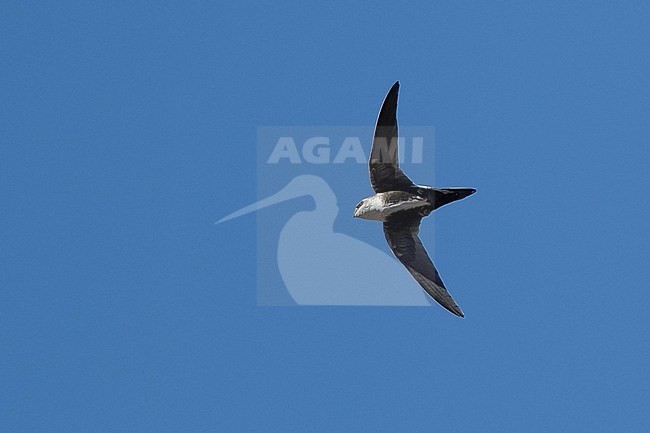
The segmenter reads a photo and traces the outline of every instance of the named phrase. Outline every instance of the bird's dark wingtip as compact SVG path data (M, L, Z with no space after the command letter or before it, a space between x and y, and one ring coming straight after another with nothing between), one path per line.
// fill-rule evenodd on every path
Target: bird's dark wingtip
M399 81L396 81L392 86L388 92L386 96L398 93L400 84Z
M461 309L456 305L452 306L454 307L447 308L445 305L445 308L453 314L461 318L464 318L465 316Z
M387 93L383 104L382 105L382 110L384 110L384 106L389 105L387 106L392 107L396 106L398 97L399 89L399 81L396 81L395 83L390 89ZM381 110L380 113L381 115ZM394 117L394 112L393 115Z

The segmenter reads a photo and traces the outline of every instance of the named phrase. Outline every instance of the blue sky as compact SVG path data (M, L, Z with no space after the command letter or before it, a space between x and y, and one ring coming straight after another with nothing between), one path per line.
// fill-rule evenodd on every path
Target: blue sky
M441 431L452 432L648 432L650 395L648 294L650 115L650 8L643 2L491 2L435 2L410 3L290 2L276 5L164 2L115 5L83 2L34 3L2 2L0 96L0 432L350 432ZM258 126L371 125L384 94L395 80L402 82L399 117L403 124L436 126L435 179L437 185L469 185L478 189L476 196L437 211L434 230L426 233L425 244L435 244L436 263L468 318L459 320L440 308L264 307L256 306L256 219L272 214L259 212L215 227L215 220L256 200L256 135ZM364 240L387 250L379 227L357 224ZM353 210L342 208L334 227L342 229ZM360 199L371 192L367 183L355 183ZM422 166L415 181L426 182Z

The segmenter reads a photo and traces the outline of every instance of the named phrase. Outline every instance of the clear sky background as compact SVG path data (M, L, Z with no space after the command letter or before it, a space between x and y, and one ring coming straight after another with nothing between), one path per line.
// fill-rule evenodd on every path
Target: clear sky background
M5 432L642 432L650 431L649 204L650 121L650 9L645 2L455 2L341 2L264 4L236 2L26 3L2 1L0 8L0 431ZM260 125L368 125L374 121L379 103L394 80L402 81L400 121L436 127L435 183L477 187L477 195L439 211L425 245L435 240L436 262L468 318L461 320L438 308L256 307L255 214L216 227L212 222L256 199L256 128ZM382 245L381 232L375 226L367 241ZM344 208L338 218L348 218L352 210ZM367 195L369 186L354 185Z

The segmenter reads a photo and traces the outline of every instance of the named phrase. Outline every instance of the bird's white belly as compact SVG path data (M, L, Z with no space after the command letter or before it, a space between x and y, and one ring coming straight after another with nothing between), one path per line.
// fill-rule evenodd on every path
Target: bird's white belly
M425 200L418 196L412 195L407 199L396 202L391 202L388 198L388 193L379 193L374 196L368 198L363 212L359 216L364 219L373 220L384 222L394 213L415 208L421 207L427 204Z

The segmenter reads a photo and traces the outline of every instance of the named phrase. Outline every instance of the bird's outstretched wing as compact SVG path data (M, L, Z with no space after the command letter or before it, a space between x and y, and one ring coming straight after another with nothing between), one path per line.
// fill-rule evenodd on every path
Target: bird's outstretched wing
M373 142L369 162L370 179L372 187L376 193L389 191L406 190L414 185L399 167L398 156L398 130L396 113L399 87L399 82L396 82L389 91L382 105L375 128Z
M450 312L464 318L464 314L448 292L435 267L427 253L418 236L420 223L422 216L415 210L399 212L383 225L385 236L390 247L394 254L426 292L437 302Z

